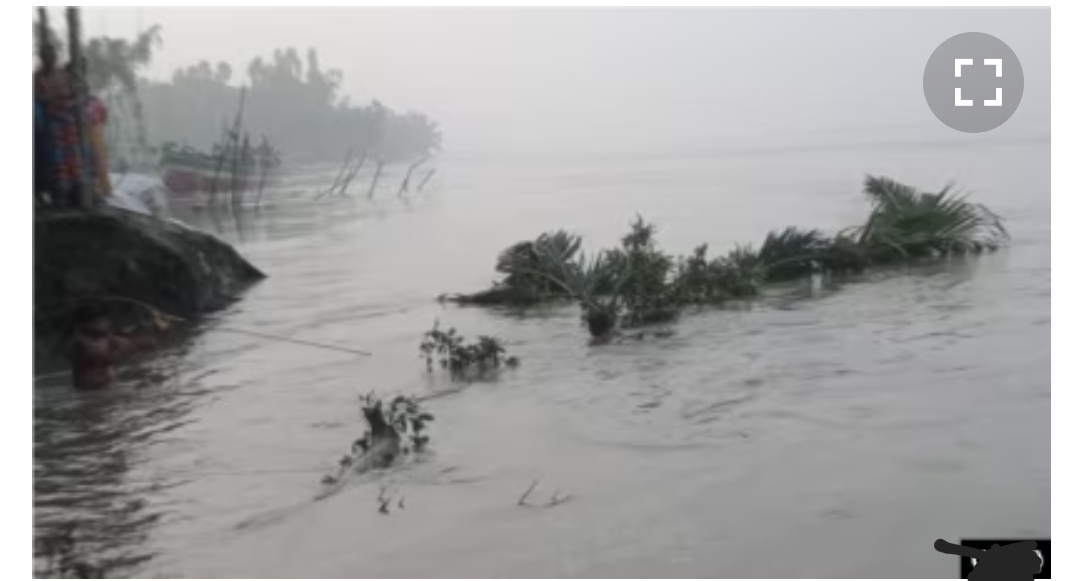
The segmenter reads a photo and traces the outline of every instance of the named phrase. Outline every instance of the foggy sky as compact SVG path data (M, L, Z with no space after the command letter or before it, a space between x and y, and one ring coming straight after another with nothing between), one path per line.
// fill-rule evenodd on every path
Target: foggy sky
M742 140L791 132L906 127L934 137L958 137L934 118L922 95L922 72L930 53L944 40L961 32L980 31L999 37L1016 52L1025 70L1024 99L1012 119L998 130L974 138L1049 134L1050 9L947 10L935 9L796 10L766 9L622 10L285 8L145 8L85 9L85 26L89 35L132 36L139 26L162 25L164 42L149 75L166 78L175 67L203 60L231 62L235 78L255 55L267 56L278 47L317 48L323 68L338 68L344 73L343 89L356 103L376 98L394 109L416 109L435 117L444 127L446 148L607 146L714 139Z

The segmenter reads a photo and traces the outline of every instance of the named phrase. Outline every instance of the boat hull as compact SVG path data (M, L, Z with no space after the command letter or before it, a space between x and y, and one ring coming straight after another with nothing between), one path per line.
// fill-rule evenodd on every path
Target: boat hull
M218 160L203 154L184 153L186 154L167 156L161 160L160 171L162 180L171 196L182 198L192 198L199 194L242 192L254 190L273 185L280 178L280 172L275 168L264 169L256 163L234 164L227 160L219 164Z

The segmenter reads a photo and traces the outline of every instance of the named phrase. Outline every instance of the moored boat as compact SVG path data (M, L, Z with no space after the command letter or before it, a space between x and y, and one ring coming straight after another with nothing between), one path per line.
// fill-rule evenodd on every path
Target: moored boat
M189 147L178 147L172 144L164 145L160 163L160 171L162 179L170 194L179 197L190 198L200 193L225 192L240 192L260 189L275 182L279 178L280 158L270 145L265 141L258 147L249 147L246 142L240 149L230 147L223 150L216 146L214 154L208 154Z

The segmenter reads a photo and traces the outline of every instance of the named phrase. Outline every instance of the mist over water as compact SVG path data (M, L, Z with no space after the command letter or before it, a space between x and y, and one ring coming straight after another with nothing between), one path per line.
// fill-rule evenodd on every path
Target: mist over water
M552 151L644 149L717 141L754 139L763 132L782 142L790 132L828 133L906 128L937 137L958 136L935 119L922 96L922 71L932 51L949 36L975 30L998 36L1016 52L1025 70L1024 104L993 136L1049 133L1049 10L1031 9L671 9L439 9L417 10L326 8L197 9L148 7L137 9L88 9L85 17L88 34L130 35L155 23L162 25L163 46L145 74L152 78L169 79L174 69L204 60L229 62L238 76L254 58L284 47L317 48L322 65L342 70L342 88L355 104L377 99L393 108L417 110L434 117L444 127L447 151L548 149Z
M405 168L392 167L372 201L359 194L312 202L312 192L333 182L338 162L292 170L270 205L241 225L186 213L183 217L231 242L270 276L233 305L122 376L109 392L79 394L61 378L35 384L35 529L39 537L71 520L80 524L87 553L118 559L116 574L151 576L485 576L952 577L957 562L933 551L934 539L1050 535L1050 167L1048 11L844 10L581 11L145 10L88 10L87 27L102 13L112 35L134 20L162 23L166 42L154 75L199 58L244 60L282 45L317 46L323 61L342 68L349 93L430 114L442 124L446 140L430 184L401 201L394 197ZM479 290L491 283L499 250L547 230L564 227L582 235L589 251L614 245L637 213L657 224L660 247L681 254L704 242L718 253L789 224L837 231L863 220L869 208L859 189L864 174L881 174L933 191L953 182L1005 218L1013 243L1004 252L925 267L884 270L817 289L803 281L779 287L748 304L684 315L671 338L591 348L574 305L518 310L453 307L433 300L441 293ZM416 346L435 319L468 334L501 336L523 365L427 404L435 416L430 453L352 482L338 494L313 503L321 479L364 428L355 398L364 392L425 394L453 387L425 371ZM1009 123L984 135L959 134L936 121L922 97L921 68L937 43L969 29L995 34L1011 46L1025 67L1025 99ZM373 351L368 359L231 333L238 328ZM536 479L538 504L557 491L572 499L550 509L519 507L518 498ZM404 509L380 515L376 498L385 485L404 497ZM251 34L228 34L242 20ZM360 193L371 177L370 167L358 179Z

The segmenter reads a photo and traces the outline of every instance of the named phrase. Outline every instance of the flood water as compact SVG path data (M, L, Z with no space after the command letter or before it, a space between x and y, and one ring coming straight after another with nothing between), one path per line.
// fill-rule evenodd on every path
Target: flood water
M543 155L446 154L425 190L396 200L399 171L368 201L361 185L352 196L308 202L314 184L333 181L333 166L288 186L303 191L219 232L270 277L154 357L124 371L113 390L78 394L60 377L35 385L35 536L39 541L72 522L81 555L109 563L114 576L372 577L379 576L955 577L957 561L932 550L935 538L1050 536L1050 136L1002 140L972 135L943 142L846 136L833 144L735 149L732 145L638 152ZM869 210L859 191L866 173L883 174L932 190L954 181L1005 218L1013 239L1010 249L975 260L880 272L817 290L804 283L783 287L748 305L684 315L670 338L591 347L573 305L519 311L441 306L435 296L487 287L500 249L555 227L577 231L591 250L613 245L637 213L659 225L659 243L679 254L704 241L721 253L737 242L759 242L768 230L792 224L833 231L859 222ZM429 453L351 481L337 494L315 502L323 476L364 430L356 398L370 390L382 395L446 393L425 403L435 416ZM470 336L489 334L504 338L521 366L461 388L425 371L416 347L435 319ZM371 358L254 337L233 332L236 328L371 351ZM380 492L395 498L388 515L378 512ZM535 480L529 507L517 502ZM543 507L556 493L570 500Z

